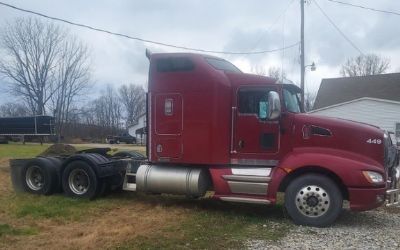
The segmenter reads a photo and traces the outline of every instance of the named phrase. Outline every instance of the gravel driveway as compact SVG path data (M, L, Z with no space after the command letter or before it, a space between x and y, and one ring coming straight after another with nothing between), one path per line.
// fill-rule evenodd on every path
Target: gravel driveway
M400 249L400 208L391 208L389 213L382 208L380 209L361 213L357 213L345 210L339 219L332 227L326 228L317 228L298 226L294 226L287 235L287 236L277 242L255 241L248 242L249 249Z

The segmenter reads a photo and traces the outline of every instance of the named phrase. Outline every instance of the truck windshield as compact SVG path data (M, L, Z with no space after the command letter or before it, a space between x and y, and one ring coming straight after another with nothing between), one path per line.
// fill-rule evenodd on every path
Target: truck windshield
M283 94L285 106L287 111L294 113L300 113L301 111L299 101L297 94L298 93L293 93L286 89L283 89Z

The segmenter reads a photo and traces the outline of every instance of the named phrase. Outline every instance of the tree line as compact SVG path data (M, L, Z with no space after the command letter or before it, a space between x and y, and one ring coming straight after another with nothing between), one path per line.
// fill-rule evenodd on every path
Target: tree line
M36 18L18 18L5 24L1 29L0 38L0 48L3 56L0 60L0 74L7 83L7 91L18 100L0 105L0 117L14 117L32 115L50 115L55 117L56 125L56 130L59 135L75 136L67 133L69 127L75 127L79 124L86 126L96 127L101 135L105 131L112 133L116 133L135 123L138 118L145 110L145 92L141 86L130 84L123 85L118 89L108 86L105 92L95 99L86 103L82 101L89 90L94 87L91 78L91 69L90 53L88 47L66 29L51 22L45 22Z
M74 103L69 109L62 112L63 116L63 121L55 113L56 123L56 128L59 136L70 138L76 138L99 139L104 138L108 135L113 135L121 133L128 127L136 123L138 118L145 113L146 105L146 94L142 86L131 84L124 84L118 88L108 85L103 93L96 98L85 103ZM13 102L10 102L0 105L0 117L20 117L33 115L32 111L24 104Z

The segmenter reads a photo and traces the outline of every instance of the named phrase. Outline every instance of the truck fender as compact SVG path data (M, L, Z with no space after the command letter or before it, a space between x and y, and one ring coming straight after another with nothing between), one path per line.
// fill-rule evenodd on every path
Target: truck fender
M101 178L111 176L116 174L116 172L113 167L112 162L107 158L106 157L96 153L81 153L83 154L78 154L71 156L65 160L63 164L61 169L61 173L63 172L67 165L74 161L78 160L79 161L83 161L89 164L95 172L97 176L97 177Z
M379 167L379 163L374 164L374 161L360 158L345 152L323 152L323 150L315 151L313 152L295 152L291 153L281 161L274 171L272 176L273 176L269 187L268 194L269 198L274 198L282 183L288 177L300 172L318 172L329 173L333 175L333 178L337 177L336 180L342 183L346 187L371 187L371 185L363 175L361 171L365 170L369 170L384 174L382 171L383 168Z

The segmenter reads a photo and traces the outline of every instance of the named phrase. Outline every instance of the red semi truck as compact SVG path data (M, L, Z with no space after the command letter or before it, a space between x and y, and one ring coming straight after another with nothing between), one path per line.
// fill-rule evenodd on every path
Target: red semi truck
M147 102L147 159L141 158L137 154L123 153L111 156L105 151L88 150L79 152L71 156L45 157L26 160L12 160L13 181L26 191L46 194L61 187L66 194L75 197L95 198L107 186L122 187L126 190L150 193L162 193L182 195L195 198L204 196L210 190L213 198L225 201L271 205L276 204L278 192L284 192L284 208L296 224L316 226L327 226L334 222L342 210L343 200L348 200L352 210L363 211L379 207L387 200L387 206L398 205L399 199L397 160L388 134L376 127L345 120L304 114L298 98L301 91L297 86L278 82L271 78L243 73L228 61L211 56L186 53L167 53L153 54L147 53L150 63ZM45 179L54 179L50 188Z

